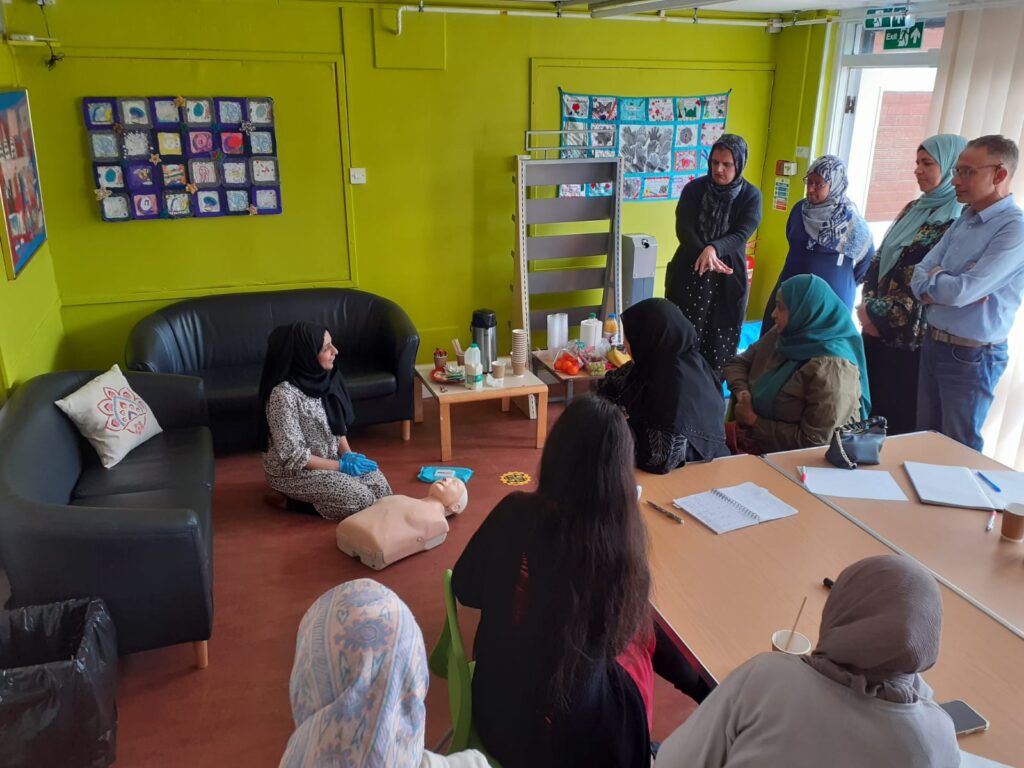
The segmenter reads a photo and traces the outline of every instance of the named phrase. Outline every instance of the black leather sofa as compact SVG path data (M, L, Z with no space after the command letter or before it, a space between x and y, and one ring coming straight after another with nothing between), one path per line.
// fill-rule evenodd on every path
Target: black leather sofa
M409 317L395 302L359 290L331 288L221 295L192 299L170 305L140 320L131 332L126 349L126 366L132 370L185 374L203 378L216 451L252 450L257 446L259 417L258 386L269 334L278 325L304 320L326 325L339 351L337 362L346 379L355 409L354 426L401 421L406 439L413 414L413 377L419 337Z
M128 372L128 382L149 405L164 431L137 447L112 469L103 468L92 446L83 439L74 424L53 404L97 375L96 371L67 371L41 375L20 385L0 412L0 558L10 581L12 608L56 602L77 597L102 597L114 620L120 654L185 642L201 643L196 649L200 666L205 666L205 642L210 638L213 620L211 499L214 476L214 458L201 381L193 377Z

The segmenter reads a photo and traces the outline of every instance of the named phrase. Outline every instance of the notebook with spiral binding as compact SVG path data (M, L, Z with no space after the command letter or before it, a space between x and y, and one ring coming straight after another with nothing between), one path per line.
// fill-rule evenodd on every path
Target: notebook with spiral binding
M797 509L783 502L765 489L751 482L675 499L672 503L689 514L718 534L797 514Z

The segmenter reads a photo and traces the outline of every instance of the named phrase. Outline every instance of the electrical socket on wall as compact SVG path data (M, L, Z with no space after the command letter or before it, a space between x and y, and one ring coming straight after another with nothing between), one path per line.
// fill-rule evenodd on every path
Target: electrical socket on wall
M51 6L56 5L57 0L36 0L36 3L41 6Z
M354 185L367 183L367 176L365 168L350 168L350 183Z

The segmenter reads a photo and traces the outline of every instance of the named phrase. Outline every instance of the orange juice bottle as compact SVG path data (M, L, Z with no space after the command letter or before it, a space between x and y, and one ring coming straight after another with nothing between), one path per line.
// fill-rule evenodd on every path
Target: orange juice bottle
M603 337L609 344L614 345L618 343L619 331L619 325L616 313L610 313L604 321L603 332Z

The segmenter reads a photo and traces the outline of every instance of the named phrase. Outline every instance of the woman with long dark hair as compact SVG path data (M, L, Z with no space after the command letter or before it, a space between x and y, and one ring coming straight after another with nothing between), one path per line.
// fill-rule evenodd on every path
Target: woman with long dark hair
M287 498L312 505L326 519L339 520L365 508L392 492L387 480L373 461L351 450L347 437L348 426L354 418L353 406L341 372L334 366L338 352L326 327L303 322L276 327L270 337L259 390L263 416L260 433L264 472L269 485Z
M511 493L497 505L471 540L454 568L453 589L460 603L483 610L475 644L476 666L473 681L473 723L485 747L506 768L530 767L645 768L650 764L649 725L656 635L648 602L650 587L645 529L637 505L632 434L619 408L601 398L585 397L572 401L552 429L542 456L538 491ZM697 699L707 694L694 679L692 688Z

